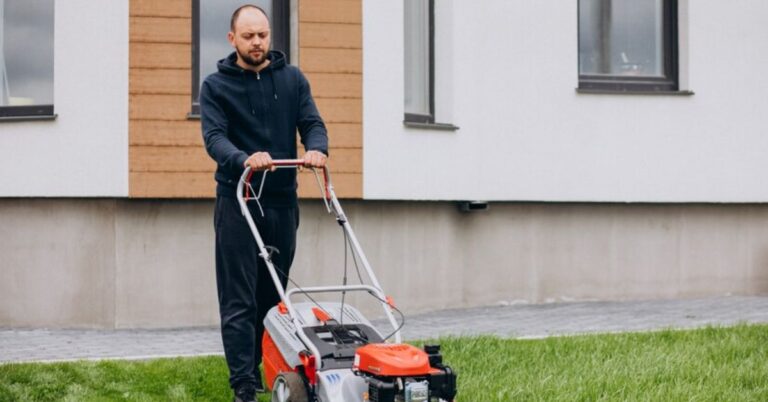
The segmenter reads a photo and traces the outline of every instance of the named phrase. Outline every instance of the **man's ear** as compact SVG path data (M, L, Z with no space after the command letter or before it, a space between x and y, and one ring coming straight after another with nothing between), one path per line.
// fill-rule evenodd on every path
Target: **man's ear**
M234 33L230 31L227 35L227 38L230 44L234 47L236 47L235 42L235 37Z

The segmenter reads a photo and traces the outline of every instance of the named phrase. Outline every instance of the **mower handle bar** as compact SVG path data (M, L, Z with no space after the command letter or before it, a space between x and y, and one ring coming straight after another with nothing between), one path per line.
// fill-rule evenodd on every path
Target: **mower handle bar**
M276 168L294 168L309 167L303 159L277 159L272 161L272 165ZM320 168L323 172L323 176L324 182L321 186L326 203L331 200L330 187L330 172L326 165ZM255 171L250 166L246 166L244 171L241 177L246 183L250 183L252 177Z

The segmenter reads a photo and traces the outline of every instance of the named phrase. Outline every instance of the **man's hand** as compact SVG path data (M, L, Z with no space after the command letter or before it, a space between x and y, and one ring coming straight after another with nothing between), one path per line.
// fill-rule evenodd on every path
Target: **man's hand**
M327 156L321 152L312 150L305 153L303 157L304 165L306 167L321 168L325 166L327 161Z
M277 168L273 165L273 161L270 155L266 152L256 152L249 157L244 163L244 167L250 167L254 170L268 170L273 171Z

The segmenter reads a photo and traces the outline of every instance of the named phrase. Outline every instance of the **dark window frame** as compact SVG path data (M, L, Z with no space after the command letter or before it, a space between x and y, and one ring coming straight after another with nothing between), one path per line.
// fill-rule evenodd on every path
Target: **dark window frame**
M579 48L577 66L579 73L579 90L615 92L674 92L679 91L679 44L678 21L678 0L664 0L663 9L663 20L662 27L664 48L663 52L664 62L664 77L637 77L613 75L598 75L582 74L580 70L580 64L581 53ZM581 33L581 19L577 16L579 31ZM577 50L579 47L579 35L577 35ZM578 11L582 0L578 1Z
M428 0L428 12L429 34L428 42L429 50L429 94L429 113L428 115L408 113L404 113L404 123L431 124L435 124L435 53L434 49L435 35L435 5L434 0Z
M56 118L57 116L54 112L54 104L34 104L32 105L8 106L0 106L0 121L15 121L38 120L51 120ZM52 62L55 61L55 48L53 52ZM54 12L53 21L55 25L55 10ZM54 81L51 82L51 86L54 86ZM53 41L55 42L55 31ZM54 71L54 79L55 81L55 69ZM51 4L55 7L55 3Z
M192 0L192 42L191 46L192 54L191 83L192 87L191 96L191 111L187 117L198 118L200 114L199 95L201 82L199 77L200 73L200 0ZM290 63L290 2L283 0L272 0L272 15L270 22L272 29L272 36L271 49L284 49L286 56L286 61Z
M46 105L36 105L14 106L0 106L0 120L14 120L27 118L34 119L42 117L55 117L53 104L48 104Z

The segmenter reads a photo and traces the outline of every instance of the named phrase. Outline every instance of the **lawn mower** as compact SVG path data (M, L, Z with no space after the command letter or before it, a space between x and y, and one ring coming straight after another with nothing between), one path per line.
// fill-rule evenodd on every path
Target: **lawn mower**
M453 402L456 394L456 373L448 366L443 364L439 345L427 345L422 349L402 342L400 331L402 324L398 324L393 312L398 311L391 298L385 295L341 207L332 185L328 167L321 169L313 169L327 210L336 220L344 232L346 244L350 245L356 267L358 258L370 283L364 283L358 269L360 284L346 284L346 254L344 284L332 286L300 287L294 281L291 290L284 290L270 256L269 246L264 244L247 206L248 201L259 201L268 171L263 171L258 191L252 183L254 172L248 167L243 173L237 186L237 198L242 212L258 245L260 254L278 291L281 301L269 311L265 319L265 332L262 341L264 377L273 402ZM393 332L385 337L355 308L344 302L346 292L366 292L380 303ZM341 293L341 302L315 301L310 295L320 293ZM298 160L273 160L275 168L302 168L305 162ZM302 296L310 301L292 303L292 296ZM394 343L388 339L394 336Z

